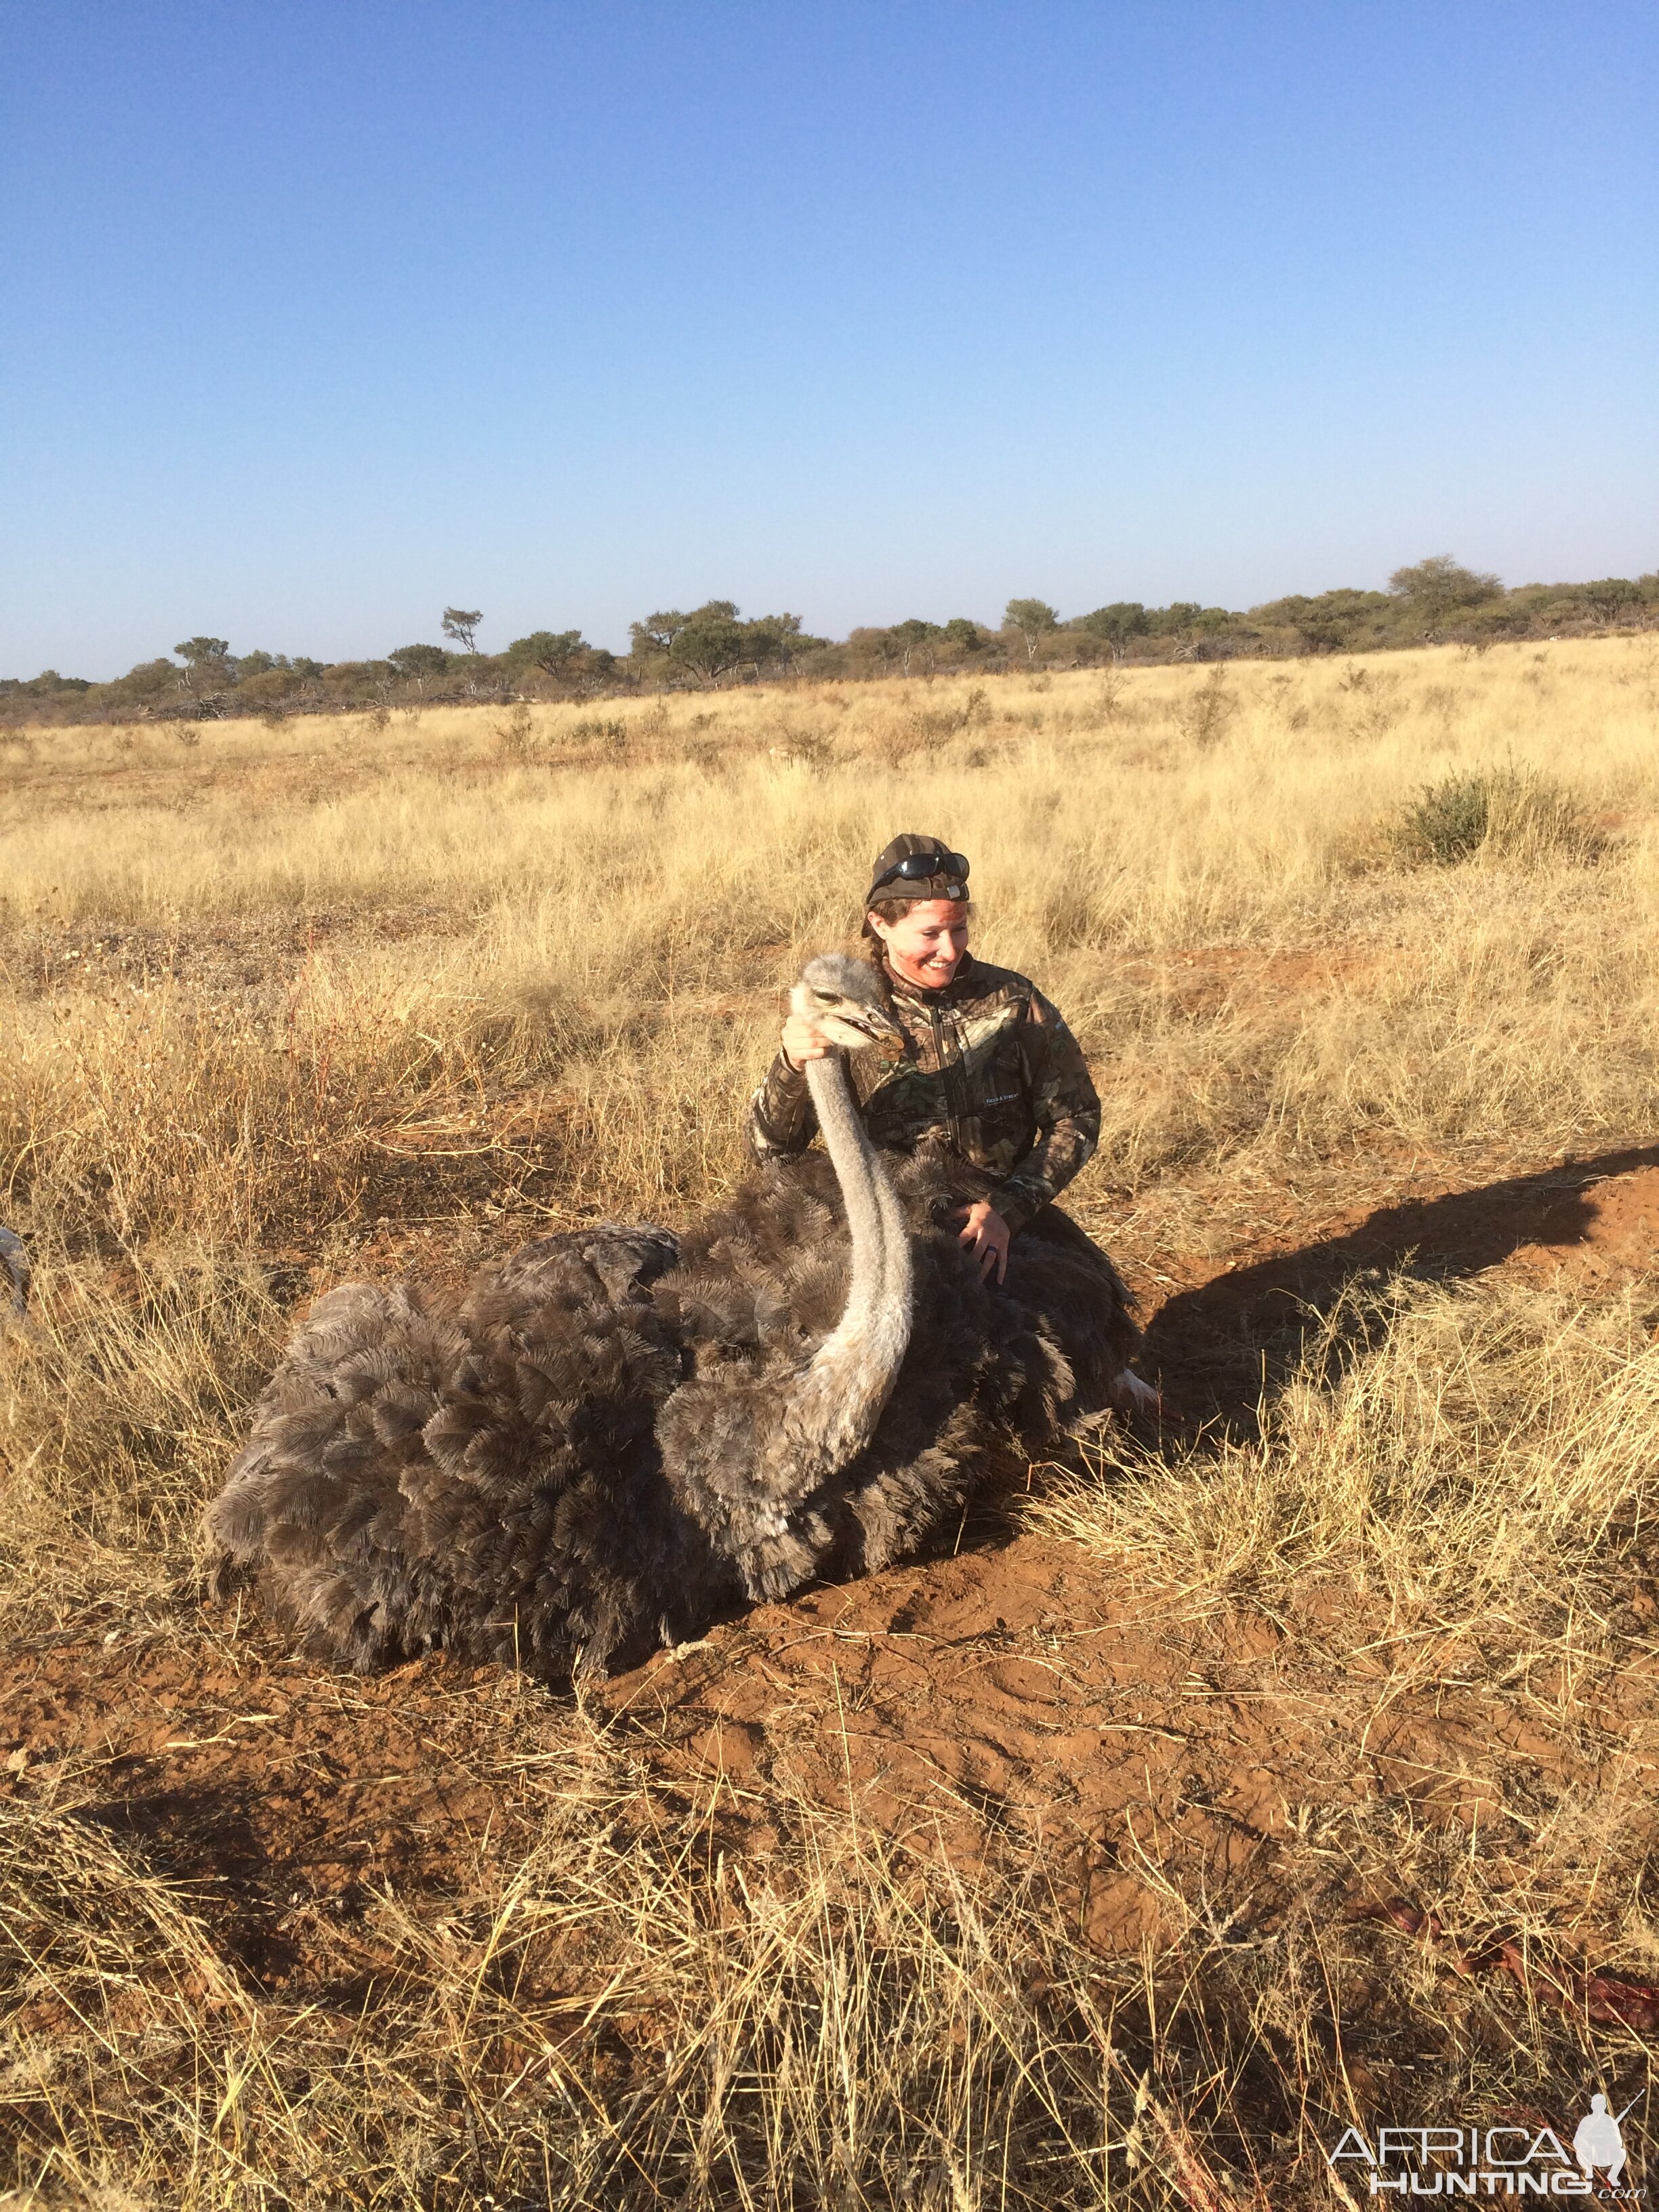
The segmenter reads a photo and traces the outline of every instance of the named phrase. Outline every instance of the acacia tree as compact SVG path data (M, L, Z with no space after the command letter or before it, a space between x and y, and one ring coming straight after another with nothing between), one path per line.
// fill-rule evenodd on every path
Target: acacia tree
M800 616L787 613L757 617L740 625L745 640L742 658L754 661L757 673L764 662L775 662L787 671L790 666L793 649L802 639L802 621Z
M1146 610L1142 603L1117 602L1109 604L1073 621L1068 627L1106 641L1115 659L1121 658L1132 638L1146 635L1151 627Z
M1039 599L1012 599L1007 604L1005 613L1005 626L1015 630L1024 641L1029 659L1034 660L1043 636L1057 629L1059 618L1055 610Z
M657 612L630 624L630 636L634 651L637 655L645 656L653 653L667 654L672 652L676 641L687 624L688 617L678 610Z
M1406 601L1411 611L1431 628L1448 615L1461 609L1478 605L1500 592L1503 586L1495 573L1472 571L1448 554L1431 557L1394 571L1389 580L1389 593Z
M935 645L943 635L941 626L917 617L911 617L891 626L887 635L901 653L903 672L909 674L914 662L925 672L932 672L936 657Z
M1588 606L1599 621L1610 623L1617 620L1624 610L1641 601L1643 595L1634 581L1623 578L1606 578L1594 580L1582 586L1583 596Z
M635 664L660 675L663 661L709 684L748 664L758 671L769 663L787 669L797 647L822 645L825 641L803 636L801 617L787 612L742 619L736 602L716 599L687 612L678 610L659 611L629 625Z
M504 656L511 668L520 669L531 665L556 682L567 679L574 662L592 653L580 629L562 633L538 631L510 643Z
M176 644L173 649L185 662L184 688L197 698L234 681L234 673L230 665L228 641L203 634Z
M475 640L476 629L482 620L482 611L465 611L450 605L444 610L441 618L441 628L444 635L463 646L468 653L477 654L477 649Z
M1352 649L1365 623L1374 623L1390 611L1388 595L1354 587L1338 587L1317 595L1292 594L1258 605L1250 611L1252 621L1293 629L1309 654Z
M449 657L441 647L424 643L416 643L397 648L386 657L401 678L415 683L417 695L423 696L426 683L447 672Z
M738 621L737 603L713 599L691 613L676 637L671 652L674 659L709 683L750 656L747 627Z

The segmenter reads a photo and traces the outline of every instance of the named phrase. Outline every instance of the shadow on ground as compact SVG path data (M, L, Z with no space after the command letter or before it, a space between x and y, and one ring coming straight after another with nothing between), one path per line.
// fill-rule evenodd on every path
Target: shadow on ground
M1568 1251L1589 1243L1599 1217L1593 1187L1659 1166L1659 1146L1627 1148L1468 1190L1381 1207L1339 1234L1223 1273L1207 1283L1172 1296L1150 1320L1143 1365L1163 1380L1166 1407L1178 1421L1219 1423L1228 1433L1253 1434L1259 1398L1283 1382L1303 1358L1309 1339L1323 1328L1356 1284L1381 1283L1401 1273L1421 1280L1463 1280L1500 1264L1527 1247ZM1355 1334L1364 1328L1362 1302L1355 1302Z

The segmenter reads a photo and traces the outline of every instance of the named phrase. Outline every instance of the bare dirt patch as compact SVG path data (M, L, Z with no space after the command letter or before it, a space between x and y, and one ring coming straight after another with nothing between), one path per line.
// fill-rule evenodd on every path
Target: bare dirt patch
M1516 1704L1431 1679L1399 1695L1382 1613L1348 1607L1322 1639L1288 1634L1247 1606L1193 1622L1174 1591L1163 1607L1125 1601L1093 1564L1069 1549L1024 1536L994 1552L888 1575L750 1615L680 1657L666 1654L608 1692L610 1709L646 1731L666 1773L721 1780L763 1826L768 1787L781 1776L826 1806L845 1805L923 1851L940 1850L966 1866L1010 1851L1042 1861L1091 1944L1115 1952L1165 1941L1194 1916L1239 1931L1278 1923L1307 1898L1308 1868L1283 1848L1351 1811L1393 1801L1464 1822L1504 1822L1508 1790L1558 1792L1591 1777ZM1320 1886L1319 1909L1335 1915L1364 1899L1339 1876Z
M1659 1653L1644 1638L1615 1677L1580 1690L1571 1733L1547 1682L1505 1698L1461 1680L1450 1650L1402 1685L1384 1613L1343 1600L1320 1634L1291 1633L1247 1606L1193 1621L1172 1591L1165 1607L1125 1601L1096 1564L1073 1548L1025 1535L988 1551L894 1571L754 1613L604 1687L601 1717L652 1775L664 1814L718 1817L720 1846L765 1873L781 1792L869 1822L897 1844L971 1874L1010 1857L1036 1863L1086 1942L1109 1954L1165 1943L1194 1918L1244 1935L1310 1907L1334 1920L1376 1899L1340 1851L1312 1880L1304 1843L1352 1815L1453 1820L1522 1853L1540 1808L1595 1787L1609 1761L1653 1771L1659 1746ZM356 2007L380 1954L364 1914L388 1888L410 1910L440 1911L473 1898L521 1856L545 1799L540 1773L568 1735L568 1709L528 1684L431 1660L368 1682L320 1674L216 1613L179 1640L12 1648L0 1702L0 1797L50 1804L134 1846L160 1875L187 1884L227 1954L259 1990L329 2007Z

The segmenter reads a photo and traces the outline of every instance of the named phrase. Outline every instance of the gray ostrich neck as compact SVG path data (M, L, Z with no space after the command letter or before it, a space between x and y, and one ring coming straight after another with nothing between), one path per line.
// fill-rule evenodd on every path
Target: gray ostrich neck
M843 1315L791 1391L784 1423L802 1489L836 1473L867 1444L903 1360L911 1330L912 1310L910 1243L897 1200L856 1108L844 1056L839 1053L807 1064L806 1079L825 1144L842 1193L851 1247L850 1280Z

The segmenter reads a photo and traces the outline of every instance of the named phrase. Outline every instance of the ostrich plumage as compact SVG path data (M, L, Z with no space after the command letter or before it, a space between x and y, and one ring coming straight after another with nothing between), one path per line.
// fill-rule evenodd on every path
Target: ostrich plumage
M1121 1400L1138 1338L1116 1272L1070 1224L1040 1216L1013 1245L1006 1286L991 1291L960 1244L949 1211L990 1186L939 1150L884 1160L869 1144L852 1097L843 1056L897 1036L872 972L860 961L829 954L808 963L793 996L837 1048L806 1070L828 1153L763 1170L679 1239L654 1226L610 1226L546 1237L477 1275L459 1298L351 1284L319 1298L289 1345L207 1522L221 1576L250 1571L314 1655L363 1669L440 1644L565 1680L578 1668L626 1667L753 1600L781 1598L812 1578L872 1570L915 1552L938 1529L954 1530L987 1454L998 1442L1050 1449L1064 1424Z

